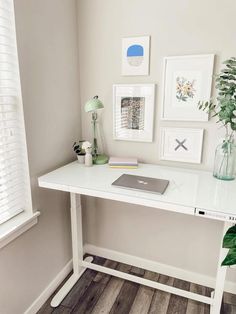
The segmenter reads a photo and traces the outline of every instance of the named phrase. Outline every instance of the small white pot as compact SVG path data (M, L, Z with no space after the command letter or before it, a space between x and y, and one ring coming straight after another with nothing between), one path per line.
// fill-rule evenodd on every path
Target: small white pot
M77 155L78 163L83 164L85 163L85 155Z

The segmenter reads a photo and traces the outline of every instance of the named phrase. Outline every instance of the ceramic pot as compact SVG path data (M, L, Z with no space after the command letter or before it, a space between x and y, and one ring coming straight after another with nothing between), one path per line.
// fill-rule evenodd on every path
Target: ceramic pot
M85 155L77 155L78 163L83 164L85 163Z

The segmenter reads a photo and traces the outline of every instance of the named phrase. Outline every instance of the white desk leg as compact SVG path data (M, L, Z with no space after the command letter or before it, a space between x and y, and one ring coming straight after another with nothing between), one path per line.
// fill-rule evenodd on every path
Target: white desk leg
M71 206L71 222L72 244L72 248L73 264L73 268L74 274L78 275L82 269L79 263L83 261L83 247L82 226L82 213L81 200L81 196L77 194L72 193L70 194Z
M221 304L222 304L222 300L224 289L225 280L227 268L226 266L221 266L221 264L228 252L228 249L223 249L222 246L222 242L221 240L220 246L220 250L218 264L216 280L215 290L212 295L214 300L213 299L213 303L211 306L210 314L220 314ZM227 222L224 223L222 239L222 241L225 234L229 227L230 227L234 224Z
M80 195L73 193L70 194L71 206L71 222L72 244L73 268L73 274L54 297L51 302L51 307L57 307L69 292L87 268L81 267L81 263L83 260L83 248L82 225L82 216L81 199ZM90 262L93 260L89 257L85 259Z

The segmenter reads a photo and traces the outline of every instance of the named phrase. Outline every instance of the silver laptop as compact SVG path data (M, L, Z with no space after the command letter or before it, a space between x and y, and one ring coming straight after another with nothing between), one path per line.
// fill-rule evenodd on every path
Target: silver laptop
M165 191L170 181L161 179L146 177L134 175L124 174L112 183L112 185L119 187L138 190L146 192L156 193L159 194L163 194Z

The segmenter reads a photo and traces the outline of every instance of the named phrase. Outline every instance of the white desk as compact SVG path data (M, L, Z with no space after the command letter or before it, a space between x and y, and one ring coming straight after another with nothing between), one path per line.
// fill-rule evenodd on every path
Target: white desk
M168 286L155 282L101 266L92 263L92 258L90 257L83 260L83 246L82 233L81 202L80 195L85 195L129 203L192 215L199 215L208 218L220 220L224 221L224 229L222 237L227 229L236 221L236 181L226 182L217 180L208 172L160 166L145 164L141 164L138 169L131 170L123 169L111 169L106 165L87 167L74 162L38 178L39 186L62 191L70 192L71 200L71 216L72 238L73 266L73 274L53 299L51 305L57 307L87 268L92 269L171 293L206 303L211 305L211 314L219 314L222 298L227 267L221 267L220 264L228 251L221 248L221 242L219 245L219 258L215 290L211 297L207 297L173 287ZM164 195L160 195L118 188L110 184L123 173L128 173L151 177L161 178L170 180L170 183Z

